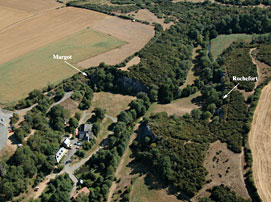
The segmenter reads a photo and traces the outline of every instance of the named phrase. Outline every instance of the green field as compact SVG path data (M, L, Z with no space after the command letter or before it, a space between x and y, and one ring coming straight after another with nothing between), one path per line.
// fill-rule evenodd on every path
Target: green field
M210 51L214 59L216 60L217 57L222 53L224 49L228 48L232 42L237 41L241 41L250 42L252 38L252 35L244 34L231 34L229 35L220 35L216 38L211 41L211 47Z
M50 83L56 83L77 73L77 71L65 64L63 60L53 60L53 54L64 55L71 55L73 56L72 60L68 60L68 62L76 66L77 63L86 59L110 50L125 44L125 42L103 33L88 28L81 31L45 46L41 48L37 49L4 64L0 65L0 103L3 104L13 102L25 96L31 91L35 89L40 89L46 86Z

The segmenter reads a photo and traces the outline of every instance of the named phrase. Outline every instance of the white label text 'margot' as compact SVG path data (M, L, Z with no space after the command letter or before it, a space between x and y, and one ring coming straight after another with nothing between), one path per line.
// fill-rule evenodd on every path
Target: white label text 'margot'
M61 60L65 59L64 60L72 59L72 55L66 56L61 56L57 54L55 55L53 55L53 59Z

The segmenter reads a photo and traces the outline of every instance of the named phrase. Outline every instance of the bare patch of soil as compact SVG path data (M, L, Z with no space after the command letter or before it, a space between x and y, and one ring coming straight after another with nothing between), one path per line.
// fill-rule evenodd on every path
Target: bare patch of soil
M204 185L202 189L198 192L198 194L192 198L192 201L195 202L200 198L208 196L210 194L206 191L212 187L217 186L221 184L225 184L226 186L230 187L240 196L246 199L250 198L249 197L244 181L242 167L242 160L243 152L239 154L234 153L228 149L226 143L221 143L220 141L216 141L210 145L210 147L207 152L206 158L204 163L204 167L208 170L209 173L206 179L211 182L205 185Z
M257 188L259 194L263 202L270 202L271 200L271 154L271 146L270 148L271 142L270 134L271 128L271 83L269 83L263 90L257 107L254 114L251 130L249 134L249 144L252 152L253 160L253 164L252 168L254 181Z

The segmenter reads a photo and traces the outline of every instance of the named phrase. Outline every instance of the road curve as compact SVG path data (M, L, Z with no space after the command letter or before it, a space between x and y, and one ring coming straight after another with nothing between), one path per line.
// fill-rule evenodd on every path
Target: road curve
M251 130L249 136L249 144L252 152L253 160L253 164L252 168L253 172L253 177L259 194L263 202L271 202L271 83L270 83L263 88L261 96L257 107L254 114Z

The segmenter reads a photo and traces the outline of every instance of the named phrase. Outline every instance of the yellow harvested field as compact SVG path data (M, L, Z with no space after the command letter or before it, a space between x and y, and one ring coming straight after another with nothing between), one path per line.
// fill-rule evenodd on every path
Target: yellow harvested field
M27 12L32 13L34 14L43 12L49 10L54 9L58 7L63 6L63 4L57 3L56 0L0 0L0 6L6 7L10 8ZM2 19L1 20L2 22Z
M64 8L62 9L54 10L34 18L32 18L22 23L16 25L6 30L0 32L0 53L1 51L0 60L0 64L2 64L13 59L23 55L31 51L41 47L58 40L66 36L70 35L96 23L105 18L106 18L106 15L99 13L76 8Z
M92 66L98 66L100 62L104 62L109 65L114 65L120 63L129 56L142 49L155 34L154 27L138 23L111 16L107 18L95 24L92 28L101 32L109 34L128 43L124 45L119 48L112 50L79 63L77 64L83 68L88 68Z
M15 23L28 17L32 15L32 14L26 12L13 9L1 6L0 7L0 18L1 16L0 25L0 31L5 28Z
M253 164L252 168L254 181L258 191L258 193L261 198L263 202L270 202L271 200L271 154L271 95L271 83L269 83L263 90L257 107L254 114L251 130L249 134L249 144L252 152L253 160Z

